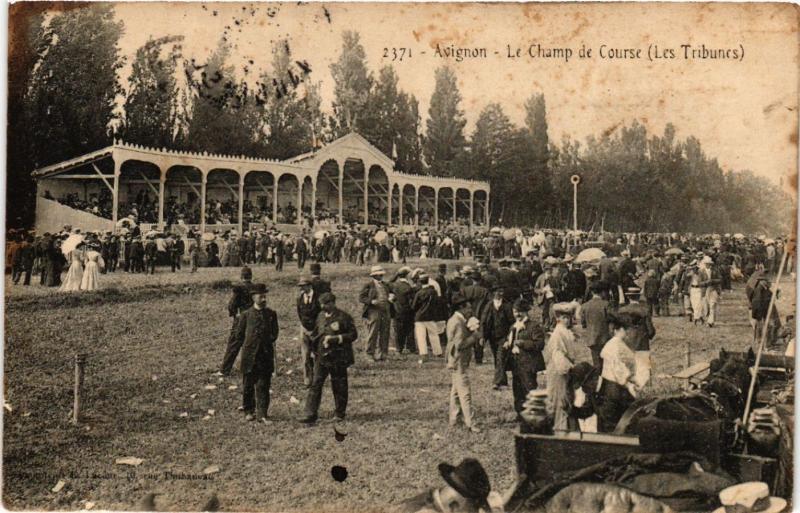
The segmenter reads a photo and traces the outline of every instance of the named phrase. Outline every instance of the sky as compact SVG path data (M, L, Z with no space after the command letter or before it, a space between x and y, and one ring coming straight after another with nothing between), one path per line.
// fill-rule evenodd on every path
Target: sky
M692 135L700 139L708 155L716 156L725 170L747 169L777 182L797 173L798 68L797 12L791 4L427 4L311 3L307 4L177 3L118 3L115 11L126 27L119 46L130 62L136 49L151 36L184 35L183 54L202 62L214 49L223 33L232 46L232 61L240 66L252 59L251 73L269 66L272 41L288 37L294 58L307 61L312 68L311 79L322 83L323 108L329 109L334 94L330 66L340 55L342 30L358 30L370 68L376 75L381 66L392 64L398 73L400 87L418 98L424 123L434 85L434 70L441 65L451 65L457 74L469 134L483 106L498 101L514 123L524 123L524 101L533 93L545 93L550 139L558 144L565 135L580 140L638 120L652 133L662 134L666 122L676 125L680 139ZM736 51L741 59L686 59L681 45ZM485 48L488 56L460 61L435 56L436 47ZM570 59L527 56L531 44L574 51ZM607 49L640 51L639 59L608 59L598 55L602 44ZM394 62L384 57L386 48L410 48L411 56ZM675 59L648 60L654 44L662 54L672 49ZM579 58L578 52L582 45L592 50L591 58Z

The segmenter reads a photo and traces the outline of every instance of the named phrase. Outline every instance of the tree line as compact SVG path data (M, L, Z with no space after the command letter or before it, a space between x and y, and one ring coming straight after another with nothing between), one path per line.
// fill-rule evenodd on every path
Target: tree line
M527 99L523 126L514 125L498 103L485 105L469 135L455 72L446 65L435 70L435 84L424 125L415 96L402 90L392 65L372 72L357 31L343 31L339 57L328 70L335 89L332 112L324 112L319 91L323 73L293 54L288 40L274 41L269 66L252 61L231 63L231 45L223 35L213 53L200 62L196 56L184 56L180 34L150 39L132 55L130 75L123 84L119 73L127 62L118 47L125 23L115 19L113 5L102 4L70 9L46 17L43 11L11 9L10 24L15 28L10 47L7 188L15 194L7 207L8 226L32 225L36 190L29 173L35 168L65 160L108 145L115 137L146 146L283 159L309 151L354 130L395 160L398 171L485 180L491 183L491 218L493 223L565 228L572 225L572 175L579 174L579 228L610 231L785 232L791 219L791 199L779 186L748 171L723 172L716 159L705 154L697 137L677 140L675 127L668 124L661 135L651 134L636 121L581 142L567 137L557 144L549 140L545 96L533 90Z

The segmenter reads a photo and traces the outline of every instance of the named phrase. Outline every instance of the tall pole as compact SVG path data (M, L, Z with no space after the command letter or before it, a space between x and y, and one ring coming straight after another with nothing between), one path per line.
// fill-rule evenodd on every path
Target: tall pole
M579 175L572 175L570 180L573 185L573 231L577 232L578 228L578 224L577 219L578 219L577 210L578 207L577 202L577 187L581 180Z
M770 318L772 314L780 285L780 282L787 259L788 252L784 246L784 251L772 289L772 294L766 316L764 320L763 326L754 364L752 368L752 373L742 420L745 431L749 425L749 415L753 397L755 384L758 378L758 372L762 354L765 344L769 327Z

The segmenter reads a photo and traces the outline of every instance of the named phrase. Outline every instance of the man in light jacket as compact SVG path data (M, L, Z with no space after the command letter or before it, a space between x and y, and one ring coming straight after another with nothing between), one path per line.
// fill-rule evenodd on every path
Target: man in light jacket
M479 322L473 315L471 303L460 292L455 294L452 299L453 306L456 310L447 323L446 329L448 340L446 351L447 367L451 372L452 385L450 393L449 416L449 423L451 427L455 426L460 412L462 414L465 426L473 433L479 433L480 429L475 425L472 417L470 384L467 373L474 349L474 345L479 341L480 334L478 330Z

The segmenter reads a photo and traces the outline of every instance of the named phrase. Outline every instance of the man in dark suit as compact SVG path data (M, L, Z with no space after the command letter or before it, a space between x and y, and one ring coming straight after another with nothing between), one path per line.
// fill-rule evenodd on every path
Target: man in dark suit
M140 237L134 237L130 245L130 272L135 273L139 273L144 272L144 246Z
M402 267L398 271L395 277L391 282L391 289L395 296L394 306L395 314L395 322L396 344L397 352L401 354L407 349L409 353L416 353L416 346L413 335L414 325L414 311L412 307L412 301L415 292L407 277L412 270L408 267Z
M284 262L285 252L285 245L284 240L282 235L278 235L275 240L275 262L277 271L282 271Z
M542 354L545 344L545 332L541 325L529 317L530 305L523 299L517 299L513 306L513 313L515 320L504 346L509 353L509 361L512 374L512 387L514 399L514 407L518 416L522 412L523 406L529 392L537 388L537 372L545 370L545 362Z
M13 284L17 285L23 273L25 275L23 285L30 285L31 277L35 255L34 254L33 237L28 234L19 245L13 255L12 263Z
M299 269L303 269L307 258L307 245L305 239L302 234L297 237L295 244L295 251L297 255L297 264Z
M301 291L297 300L297 311L301 326L301 336L302 342L301 353L303 361L303 377L306 388L310 388L313 375L314 363L311 336L316 324L316 320L321 310L319 303L319 296L313 288L311 282L307 277L300 278L299 285Z
M318 262L314 262L310 264L311 278L311 285L315 292L319 296L326 292L332 292L331 286L330 282L321 278L321 266Z
M488 341L492 352L495 367L493 384L495 390L508 386L507 376L508 364L508 352L504 346L511 328L515 321L512 307L504 298L504 288L498 284L493 291L492 301L485 306L481 319L482 332L484 343Z
M305 418L300 421L306 424L313 424L317 421L323 386L327 377L331 375L331 386L334 397L336 421L345 419L348 397L348 381L347 368L355 362L352 344L358 336L354 321L350 315L336 307L333 293L325 293L319 299L322 312L318 315L315 327L311 337L314 354L314 375L305 404Z
M104 245L107 249L108 258L106 259L106 268L108 272L115 272L118 264L120 249L120 241L117 235L108 236Z
M392 309L391 304L394 299L394 295L386 284L382 281L385 271L380 265L371 267L370 275L371 279L362 289L359 295L359 302L364 305L362 316L367 322L367 328L368 332L365 351L376 361L383 361L388 350L391 316Z
M275 343L278 337L279 329L276 312L266 306L267 287L262 284L253 284L250 289L253 305L242 314L237 325L236 337L241 341L242 351L241 366L243 377L243 408L247 421L256 420L266 423L269 408L271 379L275 364Z
M251 292L252 284L252 270L248 267L241 268L241 283L234 285L230 299L228 303L228 309L229 315L232 319L232 325L231 330L222 364L218 375L227 376L231 374L233 366L241 348L242 341L236 335L238 332L238 323L241 315L253 305Z
M468 266L461 270L466 276L461 283L460 293L471 303L474 314L478 319L482 319L483 313L490 300L489 290L482 283L480 272L474 270ZM476 364L482 364L483 362L485 339L480 343L475 345L474 353Z
M607 284L601 280L592 283L591 290L591 299L582 305L581 314L581 321L582 327L586 330L584 337L591 352L593 365L599 369L602 369L602 362L600 354L606 342L611 338L609 332L608 326L609 322L609 302L602 297L607 289Z
M250 241L249 232L245 231L242 236L237 242L239 248L239 252L241 260L243 264L250 264L251 262L249 257L250 255L249 251Z
M183 256L185 252L185 243L183 239L180 235L174 236L174 241L170 249L170 257L172 272L174 272L181 269L181 261Z
M153 237L148 237L144 248L145 258L147 263L147 267L146 272L150 274L154 274L158 252L158 247L156 242Z

